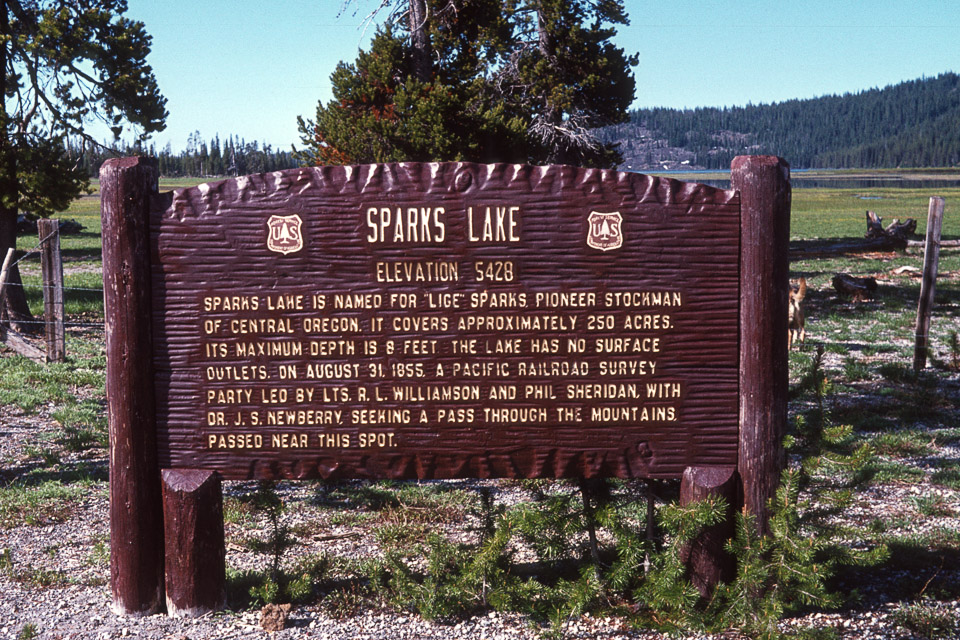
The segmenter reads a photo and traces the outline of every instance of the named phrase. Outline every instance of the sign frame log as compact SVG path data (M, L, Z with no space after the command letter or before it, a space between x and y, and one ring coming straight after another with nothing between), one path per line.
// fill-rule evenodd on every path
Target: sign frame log
M103 243L104 300L107 362L106 381L110 450L109 463L110 486L111 584L114 610L120 614L138 616L151 615L162 611L164 604L164 548L161 488L156 446L155 398L153 372L153 344L150 319L151 297L149 218L149 199L158 193L159 176L158 163L155 159L135 157L106 160L100 171L102 222L102 236L111 240Z
M756 518L757 533L769 533L769 503L775 496L785 461L783 446L787 416L788 380L788 329L789 237L791 194L788 162L775 156L738 156L732 161L731 186L741 194L740 388L740 426L738 468L742 486L743 511Z

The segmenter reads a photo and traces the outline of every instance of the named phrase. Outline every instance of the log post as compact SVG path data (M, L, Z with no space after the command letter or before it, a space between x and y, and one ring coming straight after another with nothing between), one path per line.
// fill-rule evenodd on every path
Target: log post
M110 483L111 583L114 610L119 614L148 615L162 611L164 575L162 504L156 445L155 401L151 323L151 286L149 236L149 200L158 190L157 160L142 158L107 159L100 170L105 320L107 360L106 383L110 449L109 465Z
M58 219L39 219L38 224L38 233L41 244L41 263L44 309L46 352L47 362L65 362L64 302L63 273Z
M915 339L914 370L918 372L925 367L929 348L929 334L938 268L942 221L945 204L944 198L934 196L930 198L929 204L922 281L916 324Z
M164 469L162 473L165 550L165 580L167 613L175 617L194 617L223 608L226 604L225 543L221 482L217 472L202 470Z
M687 576L703 597L709 597L718 583L732 581L736 572L736 559L725 550L726 542L734 536L734 510L738 492L736 470L733 466L725 467L688 467L681 478L680 505L688 505L698 501L721 497L726 501L726 514L722 521L705 529L681 551L681 558L687 566Z
M737 156L731 164L731 186L740 192L741 208L740 337L740 428L738 470L742 484L743 510L756 518L758 534L768 533L768 503L775 495L784 462L783 444L787 415L788 369L787 339L788 335L789 239L791 192L788 162L773 156Z

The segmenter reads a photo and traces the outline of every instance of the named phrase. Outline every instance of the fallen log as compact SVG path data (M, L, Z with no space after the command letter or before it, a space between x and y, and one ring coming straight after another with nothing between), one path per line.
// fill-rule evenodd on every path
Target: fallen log
M808 248L794 249L790 251L790 259L795 260L845 254L892 251L903 251L908 247L923 246L924 242L910 238L915 234L917 223L915 219L910 218L903 222L896 219L885 227L881 217L872 211L866 211L867 230L862 240L849 239L829 244L816 244Z
M865 235L866 238L881 238L896 239L897 242L902 242L904 247L911 236L915 233L917 225L917 221L911 217L901 223L898 219L894 219L887 227L883 227L882 218L873 211L866 211L867 225L867 231Z
M849 297L856 302L873 299L878 286L876 280L871 277L860 278L851 276L846 274L838 273L833 277L832 282L833 286L839 295L843 297Z
M909 240L906 245L911 248L919 247L920 248L925 248L926 244L926 240ZM960 247L960 240L946 240L948 241L941 240L940 245L941 248L946 247Z

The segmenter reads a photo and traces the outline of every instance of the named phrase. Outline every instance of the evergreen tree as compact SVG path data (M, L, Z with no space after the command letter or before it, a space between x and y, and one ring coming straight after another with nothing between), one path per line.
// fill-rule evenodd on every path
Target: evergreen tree
M518 37L499 76L500 85L506 87L505 98L530 115L528 130L538 144L537 160L552 163L583 164L598 166L613 166L622 160L613 145L600 143L593 129L625 121L625 113L634 96L635 84L630 68L638 62L636 56L628 57L610 41L616 31L611 25L629 23L621 2L593 2L589 0L529 0L518 8Z
M532 162L564 162L608 167L619 159L612 144L597 142L591 129L624 120L635 86L629 67L637 61L610 43L614 25L627 23L621 0L563 2L559 0L410 0L376 33L369 51L361 52L354 64L340 63L331 77L335 97L325 105L318 104L315 120L298 119L304 148L294 154L304 164L335 164L413 160L426 161L452 160ZM430 58L429 74L423 71L424 58Z
M88 184L80 162L68 153L68 135L93 143L86 131L87 124L97 119L109 125L118 139L126 122L136 126L143 135L162 130L167 113L150 66L146 62L151 40L141 23L124 18L125 0L0 0L0 93L4 98L0 116L0 257L16 244L17 213L24 210L42 216L65 208ZM15 320L30 316L20 287L14 286L7 298L8 311ZM19 272L11 273L13 283L19 283Z

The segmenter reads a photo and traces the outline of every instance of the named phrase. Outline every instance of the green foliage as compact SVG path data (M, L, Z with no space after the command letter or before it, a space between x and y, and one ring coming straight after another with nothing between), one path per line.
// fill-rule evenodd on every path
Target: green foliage
M936 470L932 475L930 479L931 483L956 490L960 490L960 465L956 462L949 466L945 466Z
M86 450L94 446L106 447L108 438L107 431L107 422L104 408L101 402L92 399L80 400L77 404L69 403L53 412L52 417L63 426L59 441L68 451L78 452Z
M6 575L10 579L19 583L41 588L61 586L69 582L65 574L61 571L32 567L19 568L15 565L10 548L0 549L0 574Z
M756 523L749 517L738 515L737 534L729 547L738 560L738 576L732 584L719 586L710 606L723 623L721 627L736 629L754 638L772 639L782 637L777 624L785 614L810 607L829 608L839 604L839 596L828 591L827 581L839 565L875 562L881 554L854 554L842 552L829 537L802 531L803 516L799 504L801 473L787 470L776 495L769 524L770 534L758 537Z
M92 547L86 558L86 563L93 567L109 567L110 555L109 540L104 536L97 536L92 541Z
M864 362L852 356L848 356L844 361L844 377L849 382L861 381L869 379L871 372L870 367Z
M268 524L268 536L252 545L258 550L268 554L270 558L268 568L263 571L228 572L228 591L233 595L231 599L258 604L296 602L304 602L314 595L318 584L328 569L329 561L325 555L307 556L287 570L283 565L283 555L294 543L288 526L282 521L286 506L276 490L276 482L263 480L258 482L256 491L242 502L248 504L252 514L266 517Z
M158 159L158 168L162 178L198 177L202 178L236 176L296 168L298 164L290 150L277 148L266 142L248 141L237 135L229 135L222 139L218 133L212 139L204 139L198 130L188 135L186 147L175 153L170 142L158 150L152 142L146 148L141 144L118 144L116 149L84 149L83 145L71 140L67 144L68 154L72 157L80 157L79 166L85 176L95 179L103 162L110 157L147 154Z
M514 602L517 579L510 576L507 546L510 540L510 526L502 520L500 527L477 549L455 544L436 534L429 535L425 543L426 569L422 575L415 572L395 553L387 553L385 567L389 574L385 586L390 594L388 598L394 605L416 611L428 619L448 620L488 606L498 609Z
M872 439L870 445L877 454L895 458L900 458L927 455L933 452L933 437L929 434L917 431L894 431L879 434Z
M634 597L646 608L640 612L641 620L667 631L695 630L706 629L711 626L709 619L700 605L701 593L686 579L687 569L682 557L683 548L704 528L720 521L726 508L721 500L704 500L684 507L669 505L660 509L659 524L670 541L662 551L651 556L650 569Z
M74 512L75 504L83 498L89 488L76 485L66 485L56 480L49 480L37 485L21 482L12 483L0 488L0 529L6 529L24 524L32 526L40 526L66 521Z
M704 599L686 578L686 571L681 554L683 547L704 527L718 521L725 507L721 501L703 502L685 507L673 506L662 509L660 521L670 541L664 551L654 556L653 568L637 593L637 600L647 606L641 617L667 631L700 632L717 632L734 630L750 638L769 640L785 637L778 623L786 615L810 608L829 608L840 604L840 596L829 589L829 581L840 566L859 566L875 564L885 558L886 550L880 547L867 552L853 552L843 547L823 532L805 529L806 514L801 497L802 473L786 470L772 506L768 535L759 535L757 524L749 515L737 514L736 535L727 548L737 559L737 575L732 583L719 585L709 599Z
M534 506L522 505L496 515L493 526L477 545L454 544L439 534L430 534L423 545L416 545L405 553L390 551L383 565L373 568L377 574L367 577L371 588L394 606L415 611L427 618L447 621L485 609L523 611L536 621L546 624L545 635L557 637L566 619L623 600L642 578L642 568L648 547L641 539L635 526L636 508L633 502L619 508L608 502L591 512L597 526L610 533L616 542L611 565L599 565L584 559L590 557L581 546L564 542L562 537L580 538L586 512L570 492L547 495ZM544 561L542 575L521 577L513 573L512 554L517 544L534 544ZM412 567L409 558L427 558L423 570ZM548 541L538 541L538 532Z
M930 603L924 601L907 604L901 604L893 613L893 618L897 625L905 630L918 635L923 638L930 640L955 637L956 632L960 631L960 622L952 612L943 610Z
M252 570L238 571L228 568L227 577L229 600L238 606L258 606L270 603L301 603L308 602L316 595L318 586L328 571L329 559L323 554L303 558L289 568L275 573L270 569L263 571Z
M554 562L568 556L573 549L578 534L584 530L583 512L573 504L578 501L573 493L556 493L548 496L539 503L518 505L511 514L511 521L519 537L532 547L541 561Z
M90 364L75 362L39 364L18 356L0 358L0 403L18 405L23 411L31 411L42 405L52 402L60 404L63 411L73 411L69 407L82 407L92 408L94 405L81 401L74 393L77 387L92 387L95 391L104 389L104 371L85 368Z
M883 377L892 382L909 383L917 380L917 376L912 367L901 363L891 362L883 363L879 368L879 372Z
M35 624L31 622L23 624L17 636L17 640L30 640L38 636L38 631Z
M667 630L705 632L735 630L751 638L771 639L784 637L778 625L783 616L809 607L828 608L840 604L840 595L830 592L829 581L840 567L877 565L887 555L886 547L878 546L859 552L844 545L830 519L851 503L851 488L864 480L871 453L868 445L856 443L851 426L832 424L829 395L832 386L823 368L824 349L820 347L802 378L800 388L813 396L813 408L804 416L799 416L794 431L786 441L787 448L800 456L799 468L786 470L771 506L769 532L761 536L756 522L749 515L737 514L736 535L727 548L737 559L737 576L732 583L718 586L710 598L705 601L687 579L681 553L685 544L703 528L717 521L722 513L723 504L707 502L683 508L676 506L661 508L660 521L669 541L664 551L653 555L652 570L637 592L637 600L648 605L643 617Z
M447 85L440 76L424 82L413 77L412 56L407 39L388 26L377 31L369 52L361 52L355 64L340 63L332 75L334 98L325 105L319 103L314 121L297 118L304 148L296 154L301 163L313 165L357 163L481 159L490 160L495 152L503 154L506 159L520 160L523 156L524 131L521 122L512 120L499 107L488 109L482 106L475 82ZM488 148L491 141L498 143L496 150Z
M633 97L634 83L630 67L637 62L611 43L615 25L627 23L621 0L596 3L583 0L479 0L454 7L445 0L425 0L427 20L412 33L409 24L388 24L377 32L368 51L362 51L354 64L340 63L331 77L334 96L326 105L319 103L314 120L297 118L304 148L295 154L303 164L314 165L401 161L560 162L611 167L619 158L614 145L598 142L592 128L622 121ZM430 69L422 73L424 54L430 61Z
M43 216L65 209L71 200L82 193L87 186L86 174L66 149L70 138L82 138L86 144L98 144L84 130L94 120L108 125L117 139L128 122L144 136L163 129L167 111L151 68L146 61L151 41L142 23L125 18L126 4L123 0L36 0L29 2L12 1L3 3L3 33L0 39L0 93L4 98L0 111L0 256L16 244L16 216L20 210ZM10 296L7 302L16 317L29 313L23 296ZM19 282L15 269L11 281Z

